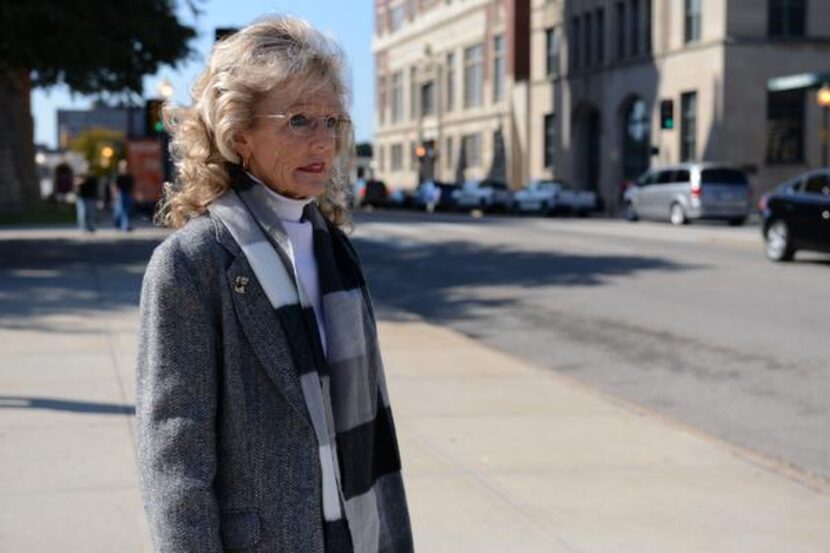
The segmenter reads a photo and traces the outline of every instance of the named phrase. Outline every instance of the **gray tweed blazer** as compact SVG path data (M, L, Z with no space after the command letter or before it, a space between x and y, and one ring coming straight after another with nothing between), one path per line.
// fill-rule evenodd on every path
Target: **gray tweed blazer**
M286 337L275 313L241 250L222 223L203 215L176 232L157 248L146 271L142 292L137 382L137 432L141 487L156 552L320 552L324 551L320 467L316 441Z

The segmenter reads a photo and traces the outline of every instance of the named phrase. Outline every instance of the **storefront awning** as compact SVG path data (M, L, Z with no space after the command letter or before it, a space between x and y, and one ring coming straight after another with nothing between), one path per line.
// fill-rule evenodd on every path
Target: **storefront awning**
M767 83L767 88L769 92L779 92L793 90L819 88L826 84L830 84L830 73L805 73L800 74L769 79Z

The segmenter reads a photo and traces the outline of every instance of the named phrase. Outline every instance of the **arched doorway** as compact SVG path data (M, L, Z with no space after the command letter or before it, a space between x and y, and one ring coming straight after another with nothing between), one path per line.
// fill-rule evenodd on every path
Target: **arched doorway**
M632 180L637 178L649 168L651 151L651 111L646 101L639 97L634 97L628 101L623 110L622 123L622 175L624 180Z
M600 177L600 161L601 115L599 111L594 105L584 104L574 111L574 144L575 148L574 157L575 163L574 180L573 184L578 188L599 191Z

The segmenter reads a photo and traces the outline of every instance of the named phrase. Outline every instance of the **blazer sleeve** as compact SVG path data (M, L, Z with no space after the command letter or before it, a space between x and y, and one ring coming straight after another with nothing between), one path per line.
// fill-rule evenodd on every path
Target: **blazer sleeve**
M216 343L218 332L213 321L210 296L205 285L199 283L199 272L176 240L168 240L155 251L144 278L141 296L136 399L136 422L141 490L156 551L167 553L205 553L222 551L218 506L213 486L217 463L216 448L217 375L219 362Z

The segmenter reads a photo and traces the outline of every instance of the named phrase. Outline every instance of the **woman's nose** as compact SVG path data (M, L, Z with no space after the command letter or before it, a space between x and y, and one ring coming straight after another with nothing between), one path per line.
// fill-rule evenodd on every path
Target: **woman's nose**
M318 151L322 152L334 147L336 141L335 137L331 136L327 132L318 130L319 131L315 133L313 138L312 147L315 151Z

